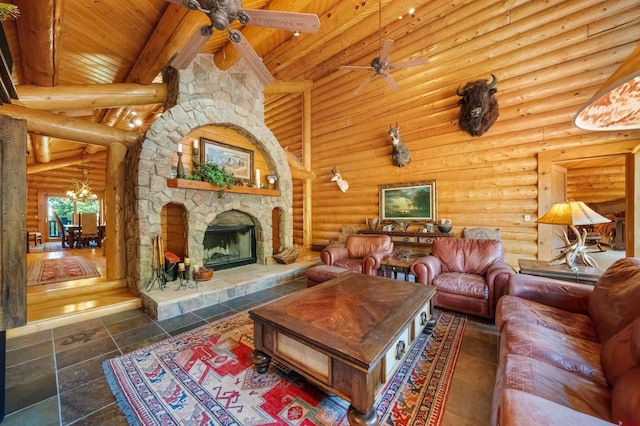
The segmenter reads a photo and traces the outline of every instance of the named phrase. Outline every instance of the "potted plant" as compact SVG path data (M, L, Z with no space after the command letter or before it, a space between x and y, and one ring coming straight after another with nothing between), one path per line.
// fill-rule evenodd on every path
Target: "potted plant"
M233 185L235 180L234 175L223 167L211 162L206 162L201 164L194 170L194 174L187 177L188 180L199 180L207 182L222 188L218 191L218 196L221 197L225 194L225 188L230 189Z

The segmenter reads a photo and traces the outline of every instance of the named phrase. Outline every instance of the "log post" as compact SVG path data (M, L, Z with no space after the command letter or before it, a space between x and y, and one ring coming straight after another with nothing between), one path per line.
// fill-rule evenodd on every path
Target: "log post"
M302 151L303 155L303 164L306 170L311 170L311 89L306 89L303 94L303 147ZM303 184L303 243L304 247L311 247L312 243L312 178L307 178Z
M106 251L107 279L110 280L125 279L126 275L126 253L124 237L125 233L124 195L125 179L124 160L128 149L122 144L114 143L108 146L107 153L105 197L106 207L105 211L106 221Z
M26 146L27 124L24 120L19 120L0 115L0 229L2 237L0 239L0 331L26 325L26 252L27 247L26 222Z

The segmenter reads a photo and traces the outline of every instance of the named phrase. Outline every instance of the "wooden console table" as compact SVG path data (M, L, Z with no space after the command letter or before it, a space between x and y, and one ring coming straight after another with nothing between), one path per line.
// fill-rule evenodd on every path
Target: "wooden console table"
M573 282L591 284L595 284L604 271L599 269L582 265L577 265L578 271L574 272L565 265L549 265L548 261L544 261L527 259L519 259L518 262L521 273Z
M451 238L455 236L453 233L427 232L412 232L369 230L362 230L357 233L364 234L378 234L389 235L395 246L407 246L415 249L414 257L429 255L433 241L439 238Z

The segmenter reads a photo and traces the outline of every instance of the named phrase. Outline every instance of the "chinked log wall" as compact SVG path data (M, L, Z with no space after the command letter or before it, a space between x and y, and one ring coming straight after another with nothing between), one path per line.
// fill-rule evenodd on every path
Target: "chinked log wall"
M384 37L394 38L396 42L392 56L406 60L403 54L415 57L426 54L432 59L430 65L392 72L402 90L392 93L380 78L371 82L359 96L351 94L362 81L363 73L336 70L340 64L336 59L335 73L342 73L339 78L316 81L312 93L312 168L317 176L313 185L313 241L336 240L341 226L345 224L364 224L365 218L378 215L378 185L436 179L438 183L438 217L452 219L455 233L459 235L464 227L497 227L501 229L508 260L514 265L517 258L535 258L538 253L538 169L537 154L542 151L579 149L586 157L594 146L625 141L640 142L640 131L589 132L574 128L572 121L574 115L640 42L640 5L634 0L616 2L587 0L557 2L503 1L486 0L462 2L453 9L446 0L431 1L420 12L420 26L400 21L385 27ZM491 72L498 77L499 120L482 137L474 138L459 130L456 87L471 80L490 77ZM294 152L300 152L301 97L277 98L266 106L266 121L280 142ZM391 164L391 143L386 133L389 124L400 123L402 137L412 152L412 162L403 169ZM331 166L336 166L351 186L347 193L341 193L331 178ZM297 194L294 199L296 241L301 241L302 198ZM372 33L371 28L362 28L363 35ZM523 215L530 215L532 220L525 223ZM364 56L359 63L368 63Z

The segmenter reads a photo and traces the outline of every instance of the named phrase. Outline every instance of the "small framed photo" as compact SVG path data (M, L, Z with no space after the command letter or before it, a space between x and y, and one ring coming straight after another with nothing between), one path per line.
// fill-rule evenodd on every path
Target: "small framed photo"
M402 184L379 185L379 216L382 221L408 220L413 221L435 221L437 214L437 204L436 181L433 180Z
M238 179L251 180L253 172L253 151L200 137L200 147L201 163L210 162L218 165L233 173L234 177Z

